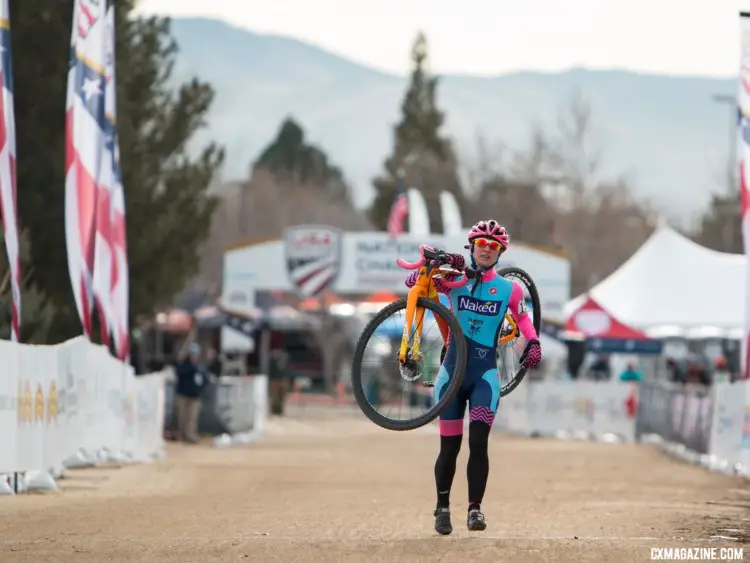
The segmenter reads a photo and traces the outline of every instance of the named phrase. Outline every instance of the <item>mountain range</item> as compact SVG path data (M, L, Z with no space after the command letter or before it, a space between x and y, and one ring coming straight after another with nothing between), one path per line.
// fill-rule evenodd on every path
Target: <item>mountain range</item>
M445 133L452 137L462 161L469 165L477 160L479 135L490 144L497 143L518 151L529 145L534 125L554 132L559 114L574 93L580 92L591 106L595 127L595 139L601 151L603 171L612 175L626 175L638 197L648 197L661 208L682 217L695 217L707 204L711 193L724 190L734 120L733 106L716 101L716 96L734 97L737 79L693 76L646 75L628 71L573 69L557 73L517 72L490 77L441 75L437 101L446 114ZM174 74L180 81L194 75L214 85L217 95L208 118L208 128L194 138L194 147L214 139L228 150L224 178L247 177L251 162L272 139L285 117L292 116L304 127L309 141L321 147L345 172L358 207L368 204L372 196L371 180L379 171L392 146L393 126L399 119L400 105L409 77L385 73L343 58L296 39L254 33L217 20L196 18L172 19L172 32L180 48Z

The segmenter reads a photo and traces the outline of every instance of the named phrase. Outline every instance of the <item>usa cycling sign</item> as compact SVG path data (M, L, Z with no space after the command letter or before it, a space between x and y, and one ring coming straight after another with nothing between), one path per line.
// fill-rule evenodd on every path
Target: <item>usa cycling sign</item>
M286 267L290 283L302 297L312 297L320 295L327 290L331 289L338 276L340 270L342 249L342 234L340 230L329 226L313 225L301 225L284 229L284 247Z

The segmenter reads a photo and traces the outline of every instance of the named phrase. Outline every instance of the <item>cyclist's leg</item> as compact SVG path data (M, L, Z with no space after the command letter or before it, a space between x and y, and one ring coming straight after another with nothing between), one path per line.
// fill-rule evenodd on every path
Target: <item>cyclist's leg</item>
M440 450L434 467L438 508L448 508L450 503L450 492L455 474L457 457L460 450L463 434L463 419L465 411L466 395L460 390L457 395L439 416L440 444ZM434 392L436 403L440 398L441 394L448 385L450 377L445 367L441 365L435 384Z
M470 416L469 431L469 458L467 466L467 475L469 499L469 509L478 508L483 499L489 472L488 441L491 428L497 411L500 393L497 369L489 369L483 373L482 378L476 379L469 395Z

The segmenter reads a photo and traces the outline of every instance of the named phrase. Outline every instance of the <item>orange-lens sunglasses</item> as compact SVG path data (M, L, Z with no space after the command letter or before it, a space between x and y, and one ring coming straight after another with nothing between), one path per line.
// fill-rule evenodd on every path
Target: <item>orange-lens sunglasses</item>
M502 245L498 242L494 240L491 240L483 238L479 238L474 241L476 245L480 248L489 247L490 250L497 251L501 249Z

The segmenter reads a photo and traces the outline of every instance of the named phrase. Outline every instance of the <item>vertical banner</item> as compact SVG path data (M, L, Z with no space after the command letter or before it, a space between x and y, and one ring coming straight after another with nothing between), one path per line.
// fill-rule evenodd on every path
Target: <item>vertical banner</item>
M409 234L420 236L429 236L430 232L429 215L424 197L418 189L412 187L408 189L407 193L408 203L409 229Z
M737 151L739 186L741 198L742 220L742 232L745 251L750 267L750 190L750 145L750 12L740 12L740 63L739 84L737 97L738 111L738 126ZM750 379L750 268L749 266L746 284L745 309L745 332L742 344L742 379Z
M95 243L95 254L93 280L93 288L100 324L102 343L109 348L110 338L114 331L114 304L112 291L115 263L112 236L112 194L115 182L114 175L115 114L114 79L114 11L111 6L106 15L104 31L104 70L105 87L104 94L104 106L105 118L102 123L104 144L101 154L101 160L97 185L97 201Z
M8 0L1 0L0 8L0 79L0 199L5 243L9 267L9 275L12 298L11 327L11 341L18 342L20 338L20 324L21 304L19 247L17 219L16 160L16 150L13 85L11 55L9 8Z
M111 285L112 319L111 325L118 358L125 362L130 356L129 304L129 269L127 257L127 245L124 192L120 164L119 139L117 128L117 112L115 48L116 31L114 5L107 10L107 41L105 61L106 86L105 95L105 111L110 133L107 137L107 148L111 173L111 211L110 238L112 253Z
M443 231L446 236L455 236L460 235L463 231L462 219L459 206L454 195L450 192L446 191L442 191L440 195L440 203Z
M106 4L103 0L75 0L71 38L71 51L66 100L66 144L65 219L67 254L70 278L78 313L86 336L91 337L91 323L95 246L96 217L98 201L98 184L103 148L104 96L103 47Z

